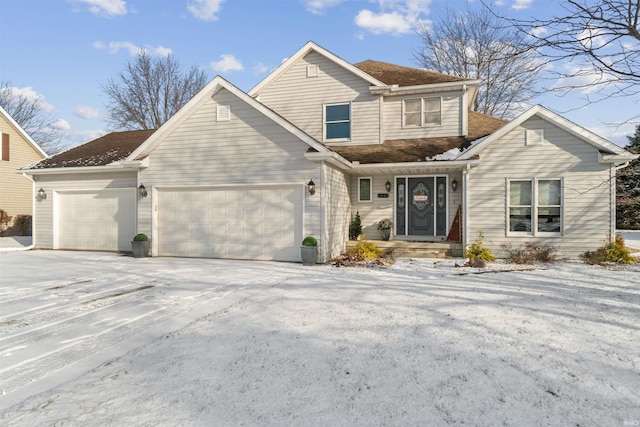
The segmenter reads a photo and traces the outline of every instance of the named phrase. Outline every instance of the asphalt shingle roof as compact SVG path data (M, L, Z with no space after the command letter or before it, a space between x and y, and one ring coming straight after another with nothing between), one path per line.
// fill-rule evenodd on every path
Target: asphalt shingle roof
M367 60L353 65L354 66L387 85L409 86L455 82L469 80L467 79L430 71L371 60Z
M126 158L155 132L155 130L139 130L135 131L124 131L111 133L43 160L33 165L29 166L29 169L41 169L67 167L102 166L123 160Z

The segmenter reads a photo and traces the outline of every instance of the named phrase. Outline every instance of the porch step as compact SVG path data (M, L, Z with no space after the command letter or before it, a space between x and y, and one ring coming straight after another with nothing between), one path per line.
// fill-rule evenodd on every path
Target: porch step
M459 257L463 254L462 244L454 242L426 242L404 241L394 240L390 241L374 240L368 239L379 247L385 254L390 253L395 257L418 258L436 258ZM347 241L347 250L354 248L358 241Z

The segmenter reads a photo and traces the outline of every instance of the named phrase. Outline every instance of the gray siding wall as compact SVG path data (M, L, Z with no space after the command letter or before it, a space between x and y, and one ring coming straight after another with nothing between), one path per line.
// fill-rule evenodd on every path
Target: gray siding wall
M95 190L121 188L136 188L136 171L127 171L125 172L96 173L92 174L83 173L79 174L43 175L37 177L37 189L42 187L48 195L47 200L35 200L35 217L34 222L35 244L35 248L49 249L53 249L54 209L56 204L54 192L58 191L81 190Z
M532 118L480 153L481 164L471 169L469 176L469 242L473 242L481 231L485 237L485 244L490 247L496 256L504 256L501 246L504 242L521 247L526 241L552 245L557 248L560 257L575 258L586 250L599 247L608 236L611 224L611 185L608 165L598 164L598 149L541 119ZM562 237L507 236L507 179L522 179L545 178L563 178L563 219L564 225ZM525 146L524 129L544 129L544 145Z
M351 141L345 144L373 144L380 143L380 98L369 93L369 83L314 51L292 65L259 94L259 101L277 112L318 141L323 141L323 104L328 103L341 103L352 102L352 118ZM307 77L306 65L318 65L319 72L317 77Z
M348 181L345 173L329 165L324 164L324 185L323 198L326 202L324 204L325 227L323 235L324 244L321 250L325 260L331 259L339 255L345 251L349 225L351 216L351 201L349 195Z
M149 156L149 167L141 172L140 179L149 190L155 186L192 186L250 184L306 184L312 178L317 184L321 179L321 165L306 160L304 154L308 148L306 144L226 90L222 89L212 97L205 97L201 104L154 149ZM304 235L320 236L321 227L320 223L321 199L317 192L315 196L305 195ZM139 203L138 229L152 237L152 221L153 197L148 197ZM231 120L217 122L216 117L217 105L231 106Z
M462 97L460 93L450 92L439 94L433 94L402 96L390 96L384 98L384 139L392 139L418 138L445 137L461 135L461 110ZM403 128L403 99L427 98L429 97L441 97L442 101L441 105L442 121L441 126L415 127L411 127Z

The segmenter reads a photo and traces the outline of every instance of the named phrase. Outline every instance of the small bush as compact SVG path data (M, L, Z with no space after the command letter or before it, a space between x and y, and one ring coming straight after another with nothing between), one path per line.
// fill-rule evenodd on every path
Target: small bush
M18 235L22 236L26 236L31 235L32 231L31 226L32 219L31 215L17 215L15 219L14 223L12 227Z
M480 260L488 262L496 260L492 253L490 249L484 246L483 241L484 236L483 233L479 233L479 235L475 242L469 245L465 252L464 257L469 258L473 262L476 260Z
M148 237L144 234L140 233L135 236L134 237L133 241L148 241Z
M533 264L536 262L548 263L557 261L555 248L549 245L541 245L534 243L526 242L524 248L520 247L513 247L509 244L503 244L502 249L507 252L507 261L518 264Z
M356 255L360 256L365 259L369 259L380 258L382 255L382 251L373 242L367 241L360 241L354 248L352 252L355 256Z
M12 216L11 216L5 211L1 209L0 210L0 229L4 228L11 222Z
M355 215L352 219L349 228L349 239L352 240L356 240L362 233L362 227L361 220L358 210Z
M302 242L302 246L314 247L318 245L318 243L317 241L314 237L310 236L306 236Z
M605 243L603 246L593 251L587 251L579 256L587 263L593 265L601 265L609 263L624 264L634 264L638 261L632 256L629 249L624 246L624 238L621 236L616 236L615 241Z

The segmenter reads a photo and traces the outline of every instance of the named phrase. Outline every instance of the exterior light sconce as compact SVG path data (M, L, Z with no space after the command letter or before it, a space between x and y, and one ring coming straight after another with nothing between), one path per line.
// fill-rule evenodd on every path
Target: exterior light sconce
M311 179L307 185L308 190L310 195L314 195L316 191L316 186L312 179Z
M453 192L457 192L456 191L458 187L458 183L456 179L454 179L451 183L451 185Z
M145 186L141 183L139 187L138 188L138 194L139 198L146 198L148 194Z
M40 200L45 200L47 199L47 195L45 190L42 187L38 190L37 195Z
M385 183L385 187L388 194L391 190L391 185L392 185L389 180Z

